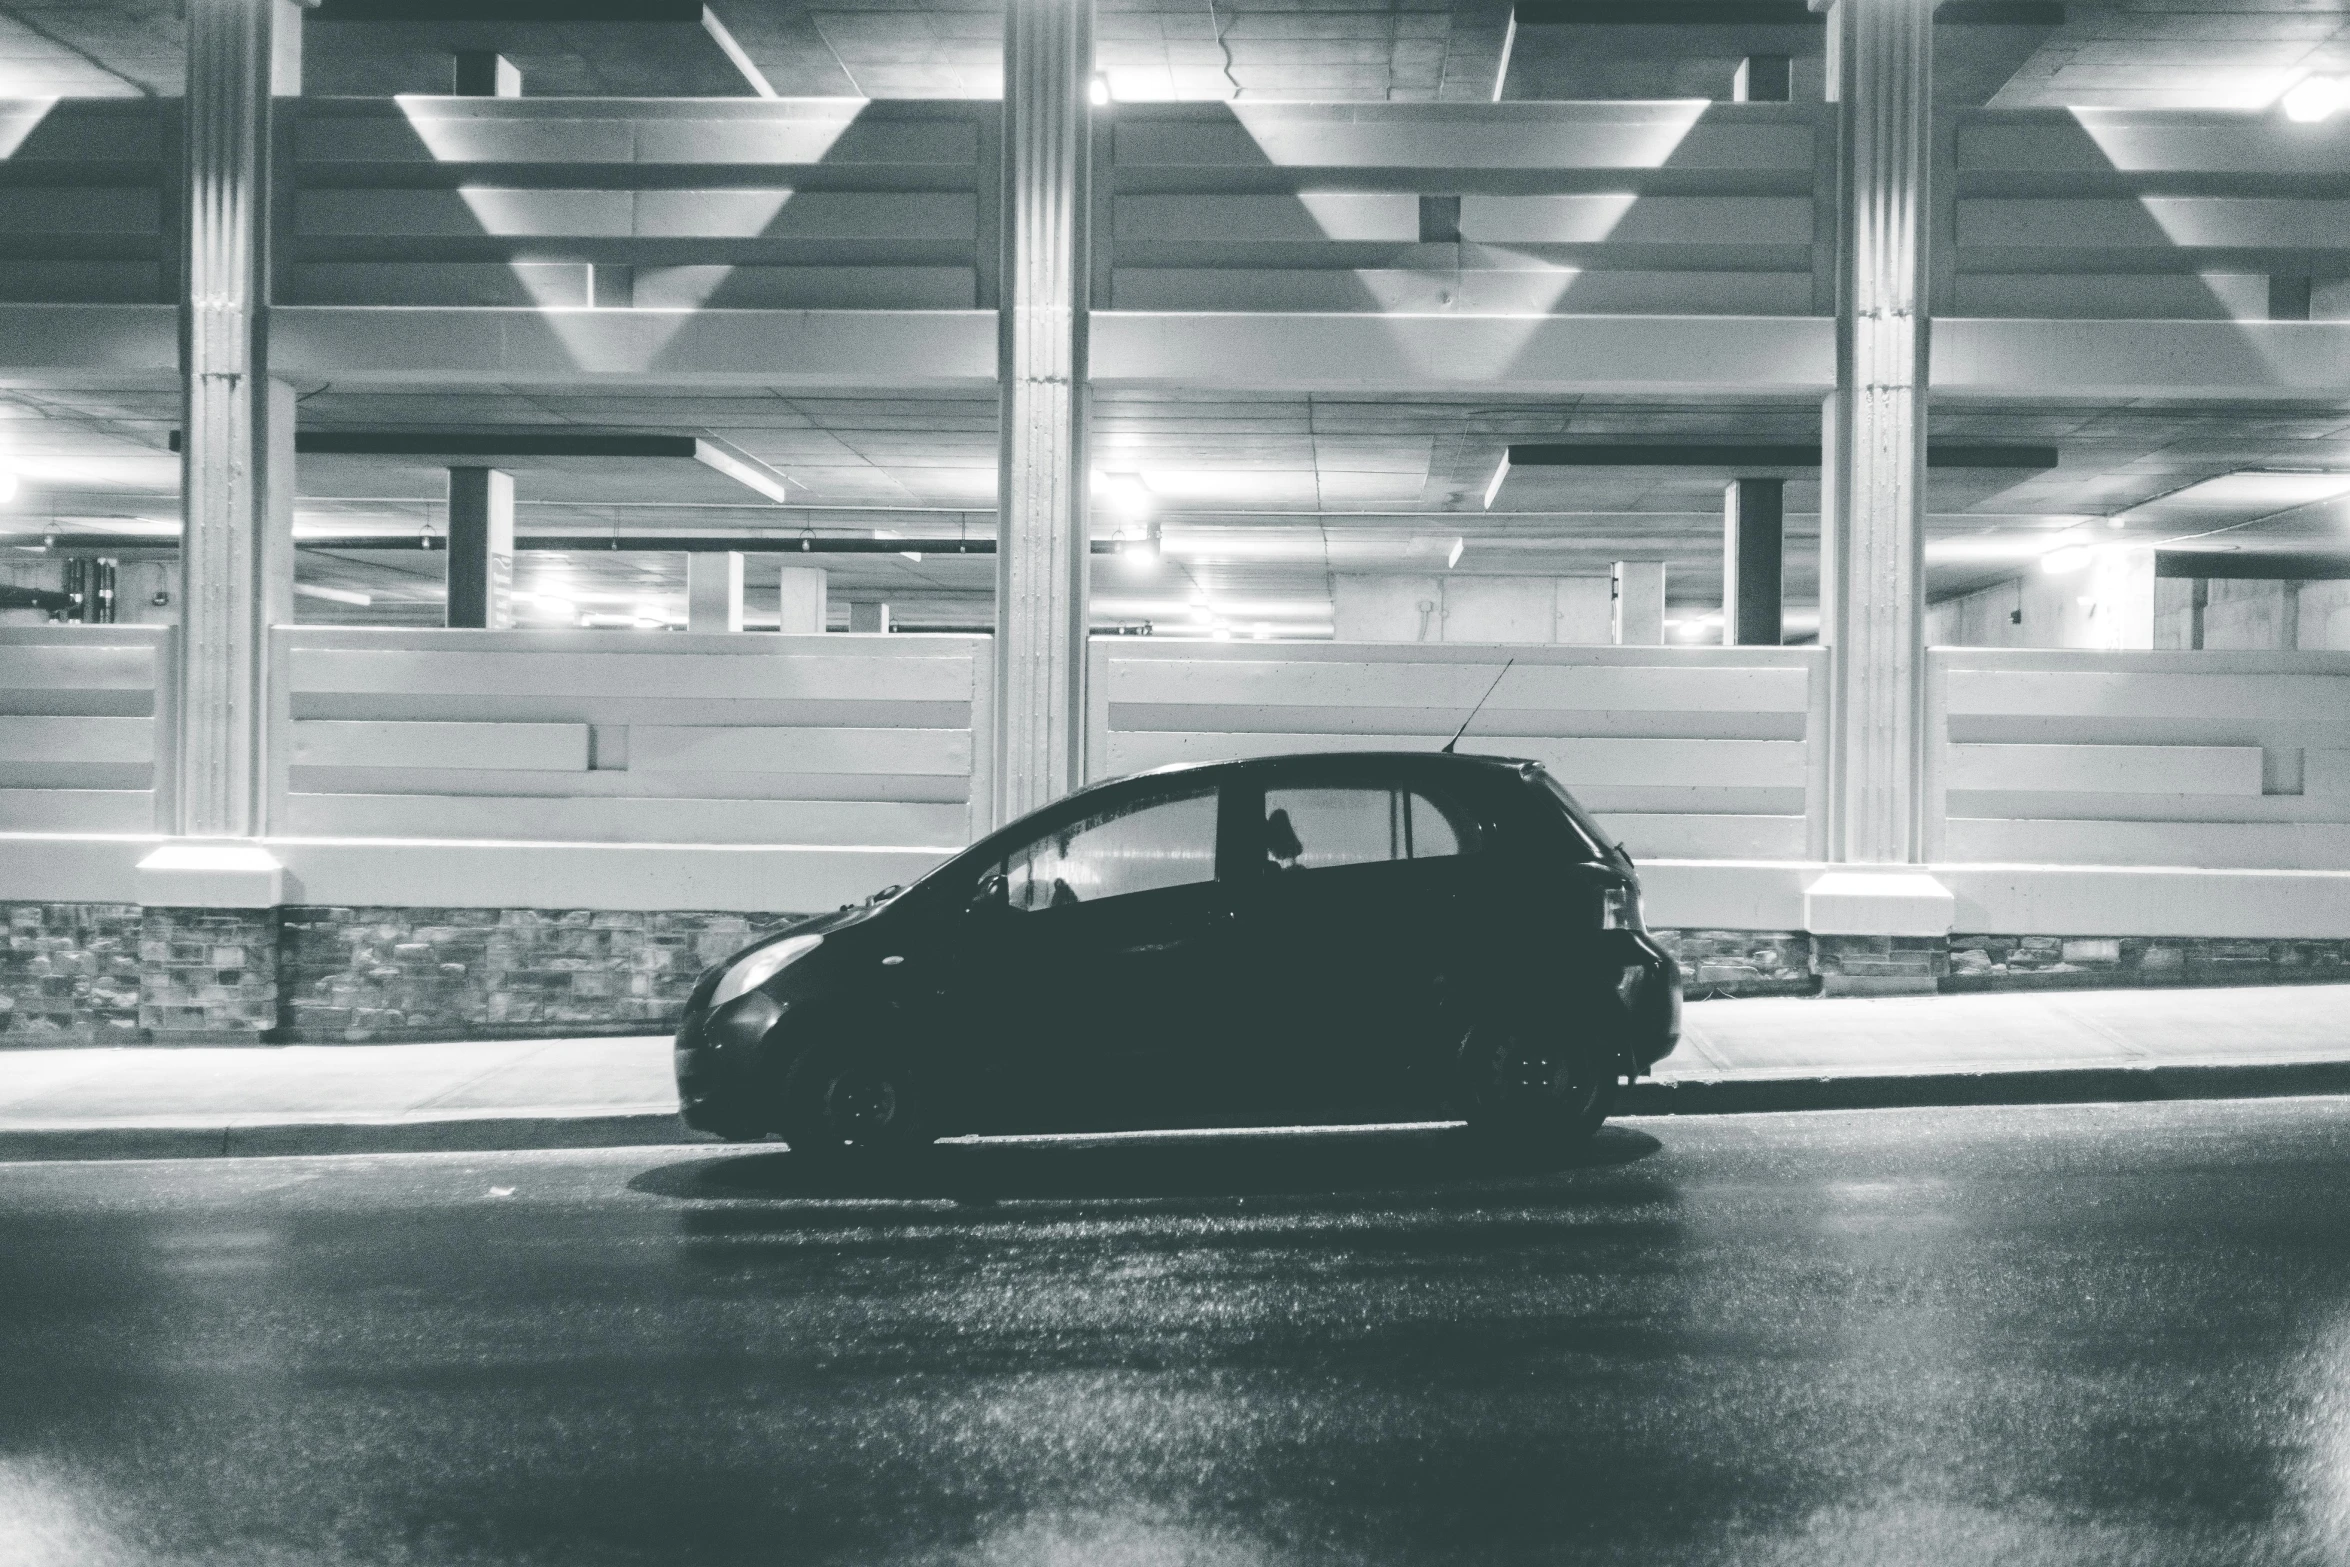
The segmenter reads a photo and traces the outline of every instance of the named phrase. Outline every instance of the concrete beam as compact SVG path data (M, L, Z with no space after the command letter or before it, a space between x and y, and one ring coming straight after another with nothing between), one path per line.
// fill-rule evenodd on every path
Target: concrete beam
M490 307L412 308L279 306L272 314L273 352L281 374L351 385L446 384L604 385L643 382L667 385L994 391L997 317L993 311L700 311L553 309Z
M2350 396L2350 321L2115 321L1936 319L1932 324L1932 370L1934 391L1982 395L2250 400Z
M1096 311L1092 318L1092 361L1096 385L1175 386L1222 390L1411 392L1462 389L1533 392L1726 391L1825 395L1835 384L1835 323L1820 317L1502 317Z

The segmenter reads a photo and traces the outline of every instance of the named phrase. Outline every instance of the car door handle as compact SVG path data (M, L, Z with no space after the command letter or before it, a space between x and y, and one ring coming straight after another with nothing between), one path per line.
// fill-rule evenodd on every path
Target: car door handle
M1117 950L1123 955L1135 955L1176 950L1189 944L1187 937L1171 937L1161 940L1144 942L1121 947Z

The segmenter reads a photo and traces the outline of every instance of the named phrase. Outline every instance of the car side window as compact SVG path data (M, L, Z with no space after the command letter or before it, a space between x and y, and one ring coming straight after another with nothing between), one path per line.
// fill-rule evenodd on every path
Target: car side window
M1318 869L1349 865L1457 856L1474 850L1474 827L1466 818L1442 808L1428 796L1405 788L1356 786L1329 788L1269 788L1265 794L1265 850L1267 863L1280 870Z
M1011 911L1025 913L1212 881L1215 876L1218 792L1212 787L1183 795L1132 802L1067 825L1011 853L1000 867L1006 901Z

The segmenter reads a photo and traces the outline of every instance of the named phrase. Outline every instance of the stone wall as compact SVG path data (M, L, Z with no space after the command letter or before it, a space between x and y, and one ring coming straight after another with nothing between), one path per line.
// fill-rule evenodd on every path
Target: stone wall
M779 914L297 906L265 912L146 908L115 904L2 904L8 945L0 955L0 1048L56 1045L385 1042L668 1032L700 972L744 945L802 916ZM2106 987L2350 982L2350 940L2252 941L1963 934L1941 939L1816 936L1796 931L1660 929L1653 934L1682 964L1689 999Z
M0 1045L140 1044L140 1012L142 912L136 905L102 904L5 904L7 946L0 958Z
M2075 938L1957 933L1949 938L1949 973L1941 988L1950 992L1997 990L2350 982L2350 940L2234 940L2211 938Z
M801 915L567 910L296 907L285 910L283 1038L316 1042L549 1036L606 1033L657 1033L674 1029L695 980L706 967Z

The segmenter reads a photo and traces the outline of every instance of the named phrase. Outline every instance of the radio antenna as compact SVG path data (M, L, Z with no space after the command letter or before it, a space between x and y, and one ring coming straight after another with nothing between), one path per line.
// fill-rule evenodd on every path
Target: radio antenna
M1440 754L1453 754L1458 742L1465 734L1467 729L1474 721L1515 662L1514 657L1506 661L1502 670L1472 709L1458 730L1442 749Z

